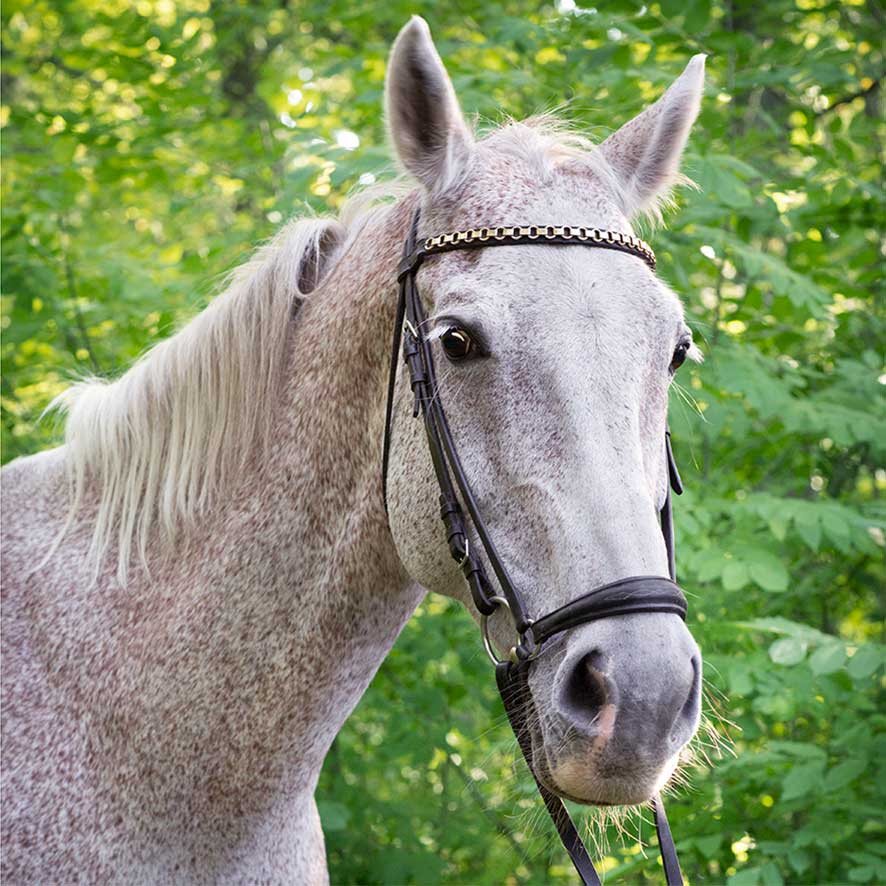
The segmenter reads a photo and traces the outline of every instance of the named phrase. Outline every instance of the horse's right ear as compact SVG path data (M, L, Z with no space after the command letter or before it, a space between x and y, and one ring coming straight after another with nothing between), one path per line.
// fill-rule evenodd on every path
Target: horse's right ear
M469 161L473 140L462 114L450 80L433 43L427 23L420 17L414 15L397 37L391 52L386 80L385 101L388 131L401 164L430 191L442 192L457 181Z

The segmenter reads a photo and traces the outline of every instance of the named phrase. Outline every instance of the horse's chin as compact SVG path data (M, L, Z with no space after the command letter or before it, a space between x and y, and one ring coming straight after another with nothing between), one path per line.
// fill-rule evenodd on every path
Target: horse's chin
M649 766L628 772L602 761L602 765L594 760L597 755L572 752L560 755L552 762L546 750L534 753L534 767L539 781L548 789L562 798L583 805L607 807L641 805L651 800L666 784L678 766L679 754L674 755L662 765Z

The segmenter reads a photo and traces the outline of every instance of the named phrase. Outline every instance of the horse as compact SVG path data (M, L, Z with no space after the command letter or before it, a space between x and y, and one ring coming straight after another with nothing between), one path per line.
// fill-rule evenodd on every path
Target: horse
M327 750L416 607L428 592L451 596L479 617L440 529L435 476L402 363L395 377L386 509L380 471L400 250L417 209L421 236L508 223L588 225L629 235L637 215L654 215L674 184L703 90L704 56L695 57L659 100L598 144L547 117L503 124L481 139L467 123L424 20L413 17L392 45L384 92L389 139L411 185L385 200L354 200L336 217L292 220L245 265L205 310L114 380L81 380L62 395L64 445L11 462L3 471L2 875L7 883L88 882L328 882L324 841L313 793ZM669 383L683 358L697 356L678 296L637 258L615 251L538 245L445 253L428 258L420 272L428 338L440 368L435 395L443 398L462 461L500 553L533 610L544 612L623 575L668 575L657 515L668 489L664 437ZM528 684L536 714L528 725L534 771L553 793L589 805L643 804L669 780L699 723L701 656L688 628L675 614L645 612L593 621L554 638L532 665ZM501 609L487 625L493 648L508 649L513 628Z

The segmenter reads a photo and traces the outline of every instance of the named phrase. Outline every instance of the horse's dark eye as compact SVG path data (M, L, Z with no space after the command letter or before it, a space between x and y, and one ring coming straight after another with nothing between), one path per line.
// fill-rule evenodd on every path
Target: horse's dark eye
M440 340L446 356L452 361L456 362L461 361L472 355L475 350L475 345L469 334L463 329L456 327L449 327L442 335Z
M687 341L682 341L677 347L673 355L670 367L672 373L684 363L691 343Z

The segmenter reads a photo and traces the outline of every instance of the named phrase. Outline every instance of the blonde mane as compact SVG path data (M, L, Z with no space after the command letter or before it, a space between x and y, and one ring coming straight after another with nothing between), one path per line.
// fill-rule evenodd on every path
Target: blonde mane
M308 218L290 222L248 262L232 273L228 288L178 333L153 347L116 381L88 378L62 393L50 407L66 412L65 439L71 491L70 522L82 504L90 477L101 486L89 556L96 568L114 538L117 543L118 579L125 584L134 549L146 569L148 542L154 523L159 523L166 541L173 540L181 523L190 524L213 503L228 477L241 466L254 446L264 444L271 414L270 401L278 387L291 318L304 294L298 286L319 258L324 239L341 223L328 219Z
M154 346L116 381L90 378L73 385L53 402L49 408L66 413L65 433L71 500L68 521L58 540L66 533L84 502L90 479L98 485L98 503L88 560L96 569L113 542L117 544L117 579L125 584L134 554L147 571L147 550L153 529L158 525L165 543L172 543L182 526L189 526L212 506L228 480L267 439L272 400L278 390L292 318L304 293L299 285L323 259L332 263L327 240L334 242L340 253L376 212L388 210L391 200L415 186L399 179L366 189L346 203L339 219L305 218L290 222L248 262L232 274L227 289L176 334ZM508 120L480 142L488 149L517 156L548 174L563 161L581 159L595 178L612 190L614 199L619 200L617 179L593 144L550 114L519 123Z

